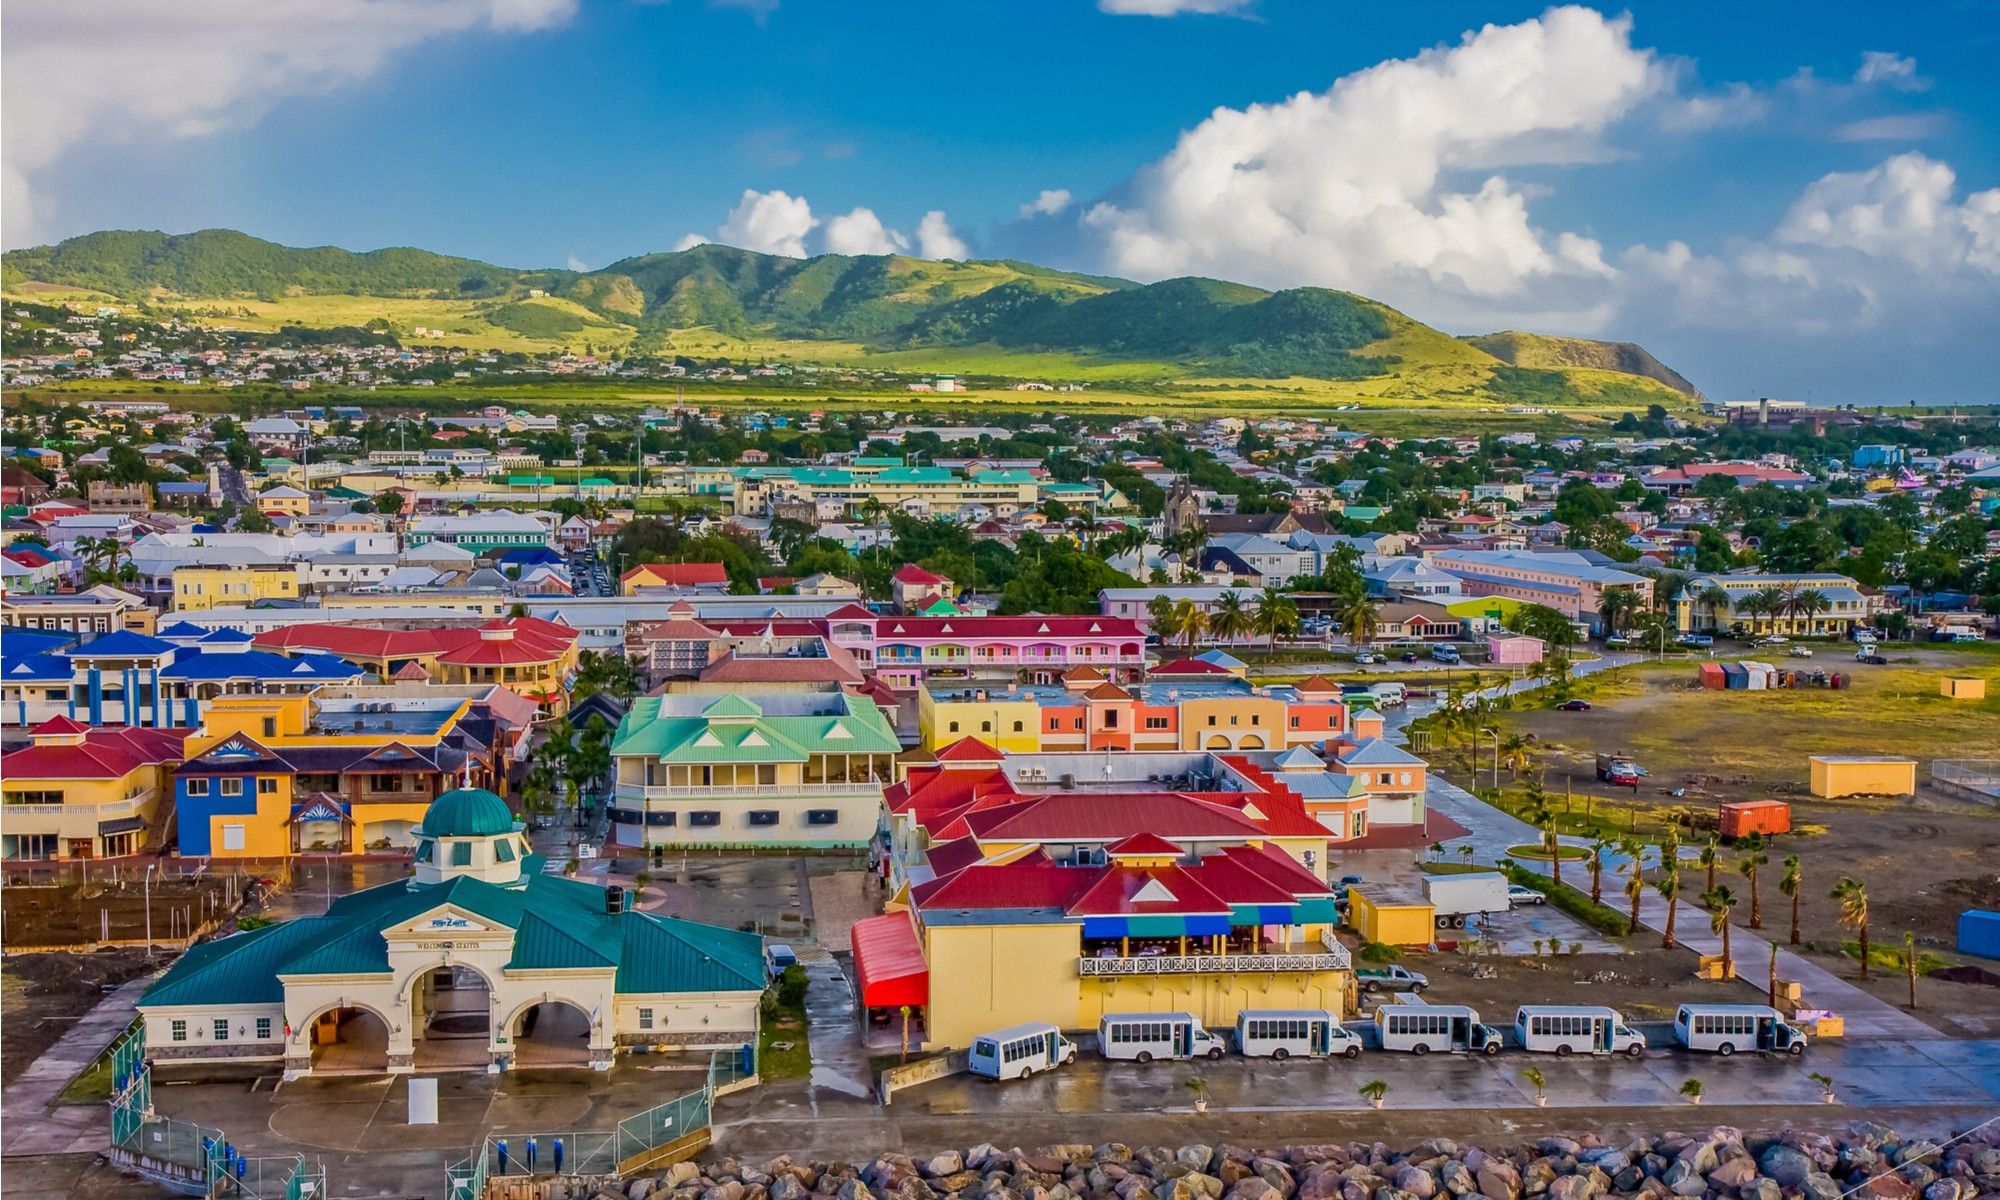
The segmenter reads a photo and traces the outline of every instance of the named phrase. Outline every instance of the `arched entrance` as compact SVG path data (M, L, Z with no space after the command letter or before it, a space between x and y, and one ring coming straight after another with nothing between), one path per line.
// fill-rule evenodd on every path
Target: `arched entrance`
M1245 734L1238 745L1237 749L1264 749L1264 742L1261 736L1256 734Z
M416 1031L413 1060L415 1070L484 1069L489 1065L492 1027L492 998L489 981L477 971L463 966L440 966L427 971L412 989L413 1026Z
M591 1015L578 1005L563 1000L549 1000L528 1006L514 1021L510 1034L515 1050L515 1065L520 1068L589 1067L591 1063L590 1041L592 1030Z
M308 1034L311 1048L313 1075L382 1074L388 1071L390 1028L384 1018L370 1010L356 1007L338 1007L327 1010L314 1019Z

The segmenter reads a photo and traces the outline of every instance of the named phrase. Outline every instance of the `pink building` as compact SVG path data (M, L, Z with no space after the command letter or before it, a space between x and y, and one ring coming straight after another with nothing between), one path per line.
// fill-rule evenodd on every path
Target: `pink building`
M1542 640L1528 635L1507 633L1494 635L1488 638L1490 661L1494 666L1526 666L1542 661L1546 647Z

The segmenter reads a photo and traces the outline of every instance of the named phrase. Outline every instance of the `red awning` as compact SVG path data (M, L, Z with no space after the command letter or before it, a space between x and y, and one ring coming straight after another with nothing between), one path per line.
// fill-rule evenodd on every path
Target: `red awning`
M922 1006L928 1001L928 968L909 913L899 912L862 919L853 925L851 935L861 1005L867 1008Z

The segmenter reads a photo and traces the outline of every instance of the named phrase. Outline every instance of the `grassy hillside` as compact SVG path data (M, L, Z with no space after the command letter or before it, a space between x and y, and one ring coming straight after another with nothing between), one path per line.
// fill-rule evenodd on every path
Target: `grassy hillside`
M1692 383L1634 343L1597 341L1509 331L1464 339L1467 343L1514 367L1541 369L1581 368L1638 376L1659 382L1689 397L1700 399L1701 394Z
M111 231L6 254L0 269L7 295L111 296L242 329L351 326L385 329L406 342L507 350L585 349L705 359L786 361L912 372L949 372L995 383L1012 379L1078 380L1152 396L1210 396L1248 403L1267 390L1318 405L1385 407L1537 406L1587 408L1685 406L1693 386L1637 346L1513 333L1457 339L1370 299L1319 287L1270 291L1212 279L1179 278L1146 285L1012 261L938 262L902 256L779 257L718 245L625 258L597 271L526 271L412 249L290 248L223 229L184 235Z

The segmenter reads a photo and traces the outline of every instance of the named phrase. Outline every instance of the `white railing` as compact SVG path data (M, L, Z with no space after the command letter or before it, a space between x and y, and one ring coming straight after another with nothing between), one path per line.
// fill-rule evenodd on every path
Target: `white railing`
M133 815L153 799L154 791L148 791L120 800L95 804L77 803L44 804L38 803L5 803L0 809L9 815L67 815L92 816L99 820Z
M789 797L805 799L817 796L874 794L879 796L884 785L880 783L849 783L834 782L772 785L719 785L713 786L643 785L620 783L615 786L614 795L621 800L689 799L747 797Z
M1155 975L1341 971L1351 969L1351 958L1344 948L1332 947L1322 952L1258 954L1080 958L1077 964L1082 977L1113 977Z

